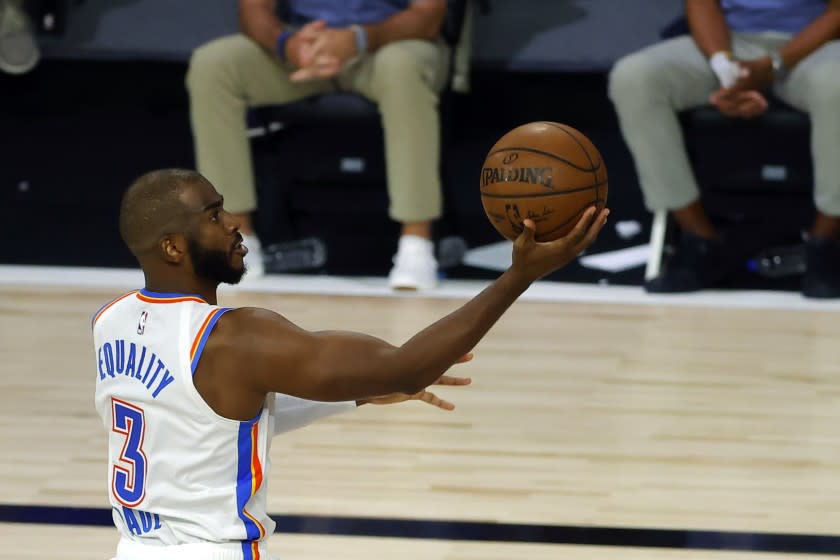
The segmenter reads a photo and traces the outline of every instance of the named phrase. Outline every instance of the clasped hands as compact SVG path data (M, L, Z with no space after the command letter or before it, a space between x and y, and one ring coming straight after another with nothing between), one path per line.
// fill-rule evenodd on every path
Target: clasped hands
M768 103L766 98L761 91L766 89L773 84L773 72L772 63L769 57L765 57L752 60L741 60L735 59L722 53L716 53L710 60L712 68L722 87L710 95L710 102L717 107L720 112L728 116L747 119L756 117L767 111Z
M355 34L351 28L328 28L325 21L317 20L303 26L289 38L286 47L286 59L293 64L296 69L290 76L290 80L294 82L303 82L315 80L332 78L343 68L346 63L358 55Z

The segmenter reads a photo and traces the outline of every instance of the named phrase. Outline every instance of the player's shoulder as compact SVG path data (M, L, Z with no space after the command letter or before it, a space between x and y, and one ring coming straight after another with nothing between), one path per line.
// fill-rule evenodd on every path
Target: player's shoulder
M203 353L210 356L210 361L218 365L230 364L234 365L243 363L251 358L255 352L261 352L265 347L265 342L269 335L267 326L277 314L265 309L244 307L228 309L223 313L219 313L213 325L206 334L206 343L203 347Z
M112 299L103 305L92 315L91 322L91 328L94 328L98 321L110 310L119 303L124 300L137 294L139 290L133 290L123 294L116 298Z
M256 331L267 325L285 321L285 319L279 313L260 307L239 307L227 311L219 320L218 328L244 334Z
M217 343L227 341L241 347L248 347L253 343L262 339L275 336L285 330L296 327L279 313L264 308L254 307L242 307L231 309L219 318L214 335L217 339Z

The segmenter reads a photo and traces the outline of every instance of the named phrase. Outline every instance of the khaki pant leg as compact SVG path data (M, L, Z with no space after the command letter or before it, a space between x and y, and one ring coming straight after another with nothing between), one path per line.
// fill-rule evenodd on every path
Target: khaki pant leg
M815 205L820 211L829 216L840 217L840 158L837 153L840 142L840 41L836 40L828 43L801 61L791 72L790 76L776 88L776 92L780 97L792 105L810 114L811 126L811 150L813 159L815 183L814 187Z
M343 87L361 94L378 104L384 133L388 188L390 199L389 216L401 223L419 222L436 219L442 214L442 194L440 175L440 131L439 98L448 74L449 49L441 42L408 40L391 43L363 58L342 73L339 81Z
M186 81L190 99L191 120L198 171L208 178L225 198L226 209L237 214L256 210L256 197L252 161L245 120L247 107L291 102L313 95L334 90L334 84L329 81L294 83L289 80L290 68L244 35L234 35L215 40L198 48L192 55Z

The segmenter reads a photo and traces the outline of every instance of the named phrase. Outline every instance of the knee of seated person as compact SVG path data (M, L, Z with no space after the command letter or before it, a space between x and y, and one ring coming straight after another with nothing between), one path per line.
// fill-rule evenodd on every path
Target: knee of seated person
M187 73L187 84L190 89L205 84L218 82L224 74L226 68L235 66L236 50L236 45L226 37L202 45L195 49L191 56Z
M805 89L807 94L811 96L813 100L812 105L818 107L828 107L833 114L837 114L837 108L840 107L840 77L837 73L826 70L813 72L806 82Z
M417 77L423 78L425 66L415 53L398 42L383 46L377 53L374 62L376 77L385 80L389 83L400 84Z
M649 89L656 78L656 68L646 57L636 54L631 54L620 59L616 62L609 74L609 83L608 87L609 97L617 103L627 96L635 96Z

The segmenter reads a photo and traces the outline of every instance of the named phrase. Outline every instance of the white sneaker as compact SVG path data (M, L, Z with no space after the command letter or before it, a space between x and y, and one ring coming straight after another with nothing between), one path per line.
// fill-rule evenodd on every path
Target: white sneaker
M29 16L23 9L21 0L0 0L0 70L10 74L23 74L33 69L40 59L40 52Z
M243 244L248 248L248 252L244 258L244 263L247 271L244 279L253 279L261 277L265 275L264 258L261 244L259 240L256 236L243 234Z
M400 238L397 253L393 259L394 265L389 274L389 285L392 289L401 290L424 290L433 289L437 284L437 262L434 256L434 244L429 240L418 236L404 235Z

